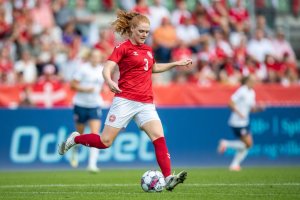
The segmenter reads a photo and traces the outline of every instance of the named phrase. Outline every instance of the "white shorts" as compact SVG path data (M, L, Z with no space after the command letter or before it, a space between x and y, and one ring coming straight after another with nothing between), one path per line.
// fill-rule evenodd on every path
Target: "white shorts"
M139 127L143 126L146 123L153 120L160 120L154 104L148 103L143 103L126 99L124 98L118 97L114 97L112 104L109 111L106 119L105 124L116 128L126 128L126 127L133 118L134 120L138 126Z

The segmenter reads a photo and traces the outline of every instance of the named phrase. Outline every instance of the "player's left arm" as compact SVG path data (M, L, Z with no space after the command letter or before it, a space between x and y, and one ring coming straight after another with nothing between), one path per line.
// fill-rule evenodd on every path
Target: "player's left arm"
M152 70L152 73L159 73L167 71L177 66L190 66L192 63L192 59L186 59L182 60L169 63L154 63Z

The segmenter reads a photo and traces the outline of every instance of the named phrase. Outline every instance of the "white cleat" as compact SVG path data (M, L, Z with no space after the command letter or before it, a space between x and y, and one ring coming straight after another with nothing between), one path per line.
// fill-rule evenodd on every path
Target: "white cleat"
M241 167L238 165L234 166L230 166L229 169L231 171L237 172L241 171Z
M187 172L186 171L182 171L176 175L171 175L166 178L166 187L165 185L166 190L171 191L179 184L184 182L187 176Z
M75 145L76 145L75 141L74 140L75 137L81 135L77 132L73 132L67 139L66 141L61 143L61 145L59 145L58 153L61 155L64 155L69 149Z
M92 173L97 173L101 170L97 167L95 165L94 167L88 166L87 168L87 172L88 171Z

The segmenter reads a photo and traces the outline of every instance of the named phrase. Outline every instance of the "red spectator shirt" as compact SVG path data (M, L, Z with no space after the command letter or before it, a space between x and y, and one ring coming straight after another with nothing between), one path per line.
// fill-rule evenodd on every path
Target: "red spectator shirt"
M249 14L247 10L248 9L242 8L231 8L229 11L230 18L235 22L238 23L243 23L243 22L248 20L249 18Z
M120 44L115 47L113 52L108 59L118 64L120 73L120 77L118 81L118 85L122 92L114 95L114 96L125 98L127 99L145 103L153 103L152 78L152 70L155 60L153 56L153 52L151 47L145 44L139 45L133 45L129 39Z

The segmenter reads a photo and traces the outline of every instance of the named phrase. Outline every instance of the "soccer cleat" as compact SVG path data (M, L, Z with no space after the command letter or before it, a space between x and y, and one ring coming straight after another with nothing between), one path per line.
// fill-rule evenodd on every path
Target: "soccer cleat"
M75 137L81 135L77 132L73 132L67 139L66 141L61 143L61 145L59 145L58 153L61 155L64 155L69 149L75 145L76 145L75 141L74 140Z
M97 173L101 170L97 167L95 165L94 167L88 166L87 168L87 172L88 171L92 173Z
M222 154L226 151L226 147L225 142L224 140L220 140L218 148L218 153Z
M187 172L186 171L182 171L176 175L171 175L166 178L166 187L165 185L166 190L171 191L179 184L184 182L187 176Z
M238 165L234 166L230 166L229 169L231 171L235 171L236 172L241 171L241 167Z

